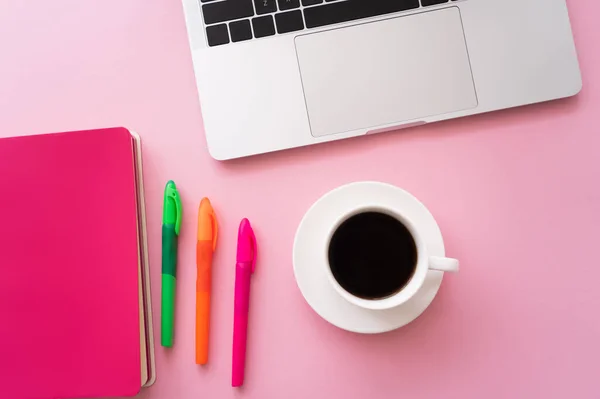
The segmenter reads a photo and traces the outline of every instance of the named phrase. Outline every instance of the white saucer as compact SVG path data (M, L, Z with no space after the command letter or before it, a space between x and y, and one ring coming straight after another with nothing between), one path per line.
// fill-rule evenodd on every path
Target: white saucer
M328 280L325 270L328 266L327 251L328 234L336 221L350 210L360 206L377 205L394 209L414 222L425 241L431 256L445 256L443 240L440 230L434 218L424 205L409 193L392 185L376 182L359 182L340 187L321 197L307 212L301 222L296 233L293 251L293 262L296 281L304 297L311 307L324 319L339 328L358 333L381 333L393 330L408 324L422 314L434 299L443 280L443 272L429 270L423 287L409 301L396 308L384 310L367 310L350 303L336 292Z

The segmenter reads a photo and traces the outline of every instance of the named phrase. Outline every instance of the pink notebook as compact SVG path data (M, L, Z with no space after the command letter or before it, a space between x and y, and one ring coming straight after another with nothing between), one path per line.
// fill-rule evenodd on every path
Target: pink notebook
M97 130L0 139L0 323L0 397L15 399L83 398L132 396L154 381L154 365L144 213L139 139L125 128Z

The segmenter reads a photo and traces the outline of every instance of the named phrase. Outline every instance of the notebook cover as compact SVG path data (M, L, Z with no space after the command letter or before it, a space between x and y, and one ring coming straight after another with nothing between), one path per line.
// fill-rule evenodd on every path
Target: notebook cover
M0 144L0 279L0 386L5 397L13 399L80 398L131 396L139 392L141 384L137 222L136 194L132 137L126 128L98 130L1 139Z

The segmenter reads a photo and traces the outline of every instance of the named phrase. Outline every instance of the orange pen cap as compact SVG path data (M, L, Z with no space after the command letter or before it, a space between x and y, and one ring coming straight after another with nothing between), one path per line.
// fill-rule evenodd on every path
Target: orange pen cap
M208 198L203 198L200 203L198 215L198 241L208 241L212 242L212 249L215 250L217 242L218 226L215 212Z

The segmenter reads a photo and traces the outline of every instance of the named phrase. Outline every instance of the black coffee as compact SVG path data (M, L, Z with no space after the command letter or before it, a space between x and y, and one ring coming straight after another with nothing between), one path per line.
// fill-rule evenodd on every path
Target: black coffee
M355 296L366 299L381 299L393 295L401 290L410 280L415 270L417 261L417 249L412 235L402 223L389 215L377 212L365 212L351 217L342 223L334 233L331 239L328 252L329 264L334 277L337 281L346 291Z

